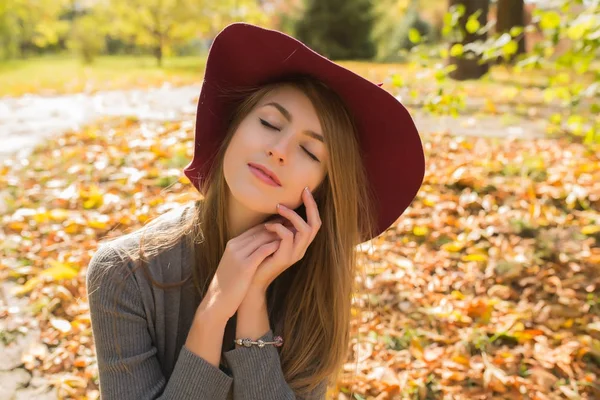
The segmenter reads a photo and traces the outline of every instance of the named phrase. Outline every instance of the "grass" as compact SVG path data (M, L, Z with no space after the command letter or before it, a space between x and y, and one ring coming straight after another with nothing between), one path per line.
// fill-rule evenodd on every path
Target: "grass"
M53 55L22 60L16 60L0 63L0 96L18 96L30 93L41 94L54 94L83 92L90 93L102 90L157 87L167 83L177 86L201 82L206 58L201 56L169 58L165 59L162 68L157 67L154 58L147 56L101 56L90 66L83 65L80 60L74 57Z
M19 60L8 61L0 63L0 96L18 96L30 93L47 94L90 92L102 90L153 87L160 86L166 82L175 85L193 84L201 81L206 60L204 56L197 56L165 58L162 68L157 67L155 59L149 56L101 56L90 66L83 65L78 58L67 55L52 55ZM378 83L390 78L392 74L400 74L405 82L424 83L419 76L425 70L421 64L390 64L354 61L340 61L341 64L370 80ZM523 75L515 77L504 67L493 67L489 80L479 80L471 83L481 89L482 83L503 86L514 84L544 85L539 80L543 75L538 72L529 77ZM434 79L425 79L430 83L439 86Z

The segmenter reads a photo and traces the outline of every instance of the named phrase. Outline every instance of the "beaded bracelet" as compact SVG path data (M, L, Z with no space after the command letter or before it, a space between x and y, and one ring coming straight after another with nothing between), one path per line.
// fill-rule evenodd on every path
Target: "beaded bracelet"
M252 345L256 345L260 348L263 348L265 345L270 344L274 345L276 347L281 347L283 344L283 340L281 336L275 336L274 341L270 342L264 341L259 339L258 341L254 341L249 338L237 339L234 340L234 344L236 344L240 346L251 347Z

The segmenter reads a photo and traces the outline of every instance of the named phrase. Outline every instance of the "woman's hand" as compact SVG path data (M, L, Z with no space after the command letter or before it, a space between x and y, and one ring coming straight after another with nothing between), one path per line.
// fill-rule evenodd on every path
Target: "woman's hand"
M278 211L281 216L287 218L293 227L287 228L284 223L272 222L265 223L264 225L267 230L276 234L280 240L278 248L273 254L269 256L258 266L251 284L253 288L258 289L258 291L265 291L272 282L284 271L303 257L308 247L312 242L321 226L321 221L316 202L309 190L305 188L302 194L302 198L305 205L307 217L308 221L304 221L295 211L282 205L278 205Z
M251 228L240 235L228 241L226 248L204 298L198 308L199 311L210 311L211 315L216 315L220 319L222 318L225 322L234 315L247 293L257 268L265 259L279 248L280 240L277 235L266 230L263 223Z

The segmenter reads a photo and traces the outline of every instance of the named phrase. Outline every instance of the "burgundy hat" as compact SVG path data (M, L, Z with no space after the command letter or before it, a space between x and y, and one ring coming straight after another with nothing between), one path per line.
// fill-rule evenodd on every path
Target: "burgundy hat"
M422 184L425 168L423 148L417 129L408 111L396 98L376 84L335 63L314 51L298 40L284 33L244 23L234 23L224 28L215 38L210 48L197 108L194 155L190 164L184 168L184 172L199 192L204 179L208 176L217 152L226 132L227 116L231 111L232 104L230 99L220 95L222 89L255 86L292 75L309 75L323 82L340 96L353 116L358 130L362 158L376 203L375 208L378 217L373 238L389 228L411 203Z

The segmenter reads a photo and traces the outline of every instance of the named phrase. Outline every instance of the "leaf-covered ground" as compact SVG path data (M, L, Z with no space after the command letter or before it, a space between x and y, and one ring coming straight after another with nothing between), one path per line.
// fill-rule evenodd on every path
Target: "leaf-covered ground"
M598 151L563 140L520 141L454 137L435 133L424 136L427 162L426 179L417 198L398 223L361 252L366 273L358 278L362 289L356 299L354 335L345 372L334 395L337 399L600 399L600 159ZM142 123L133 119L104 120L38 148L28 160L10 160L0 167L0 252L0 278L17 282L17 295L28 296L36 321L11 321L11 310L0 309L0 317L9 322L0 339L8 343L27 326L40 325L43 338L23 359L28 370L52 379L62 398L98 398L97 375L85 289L85 269L101 238L117 236L138 229L148 220L198 196L180 170L192 159L193 118L181 123Z

